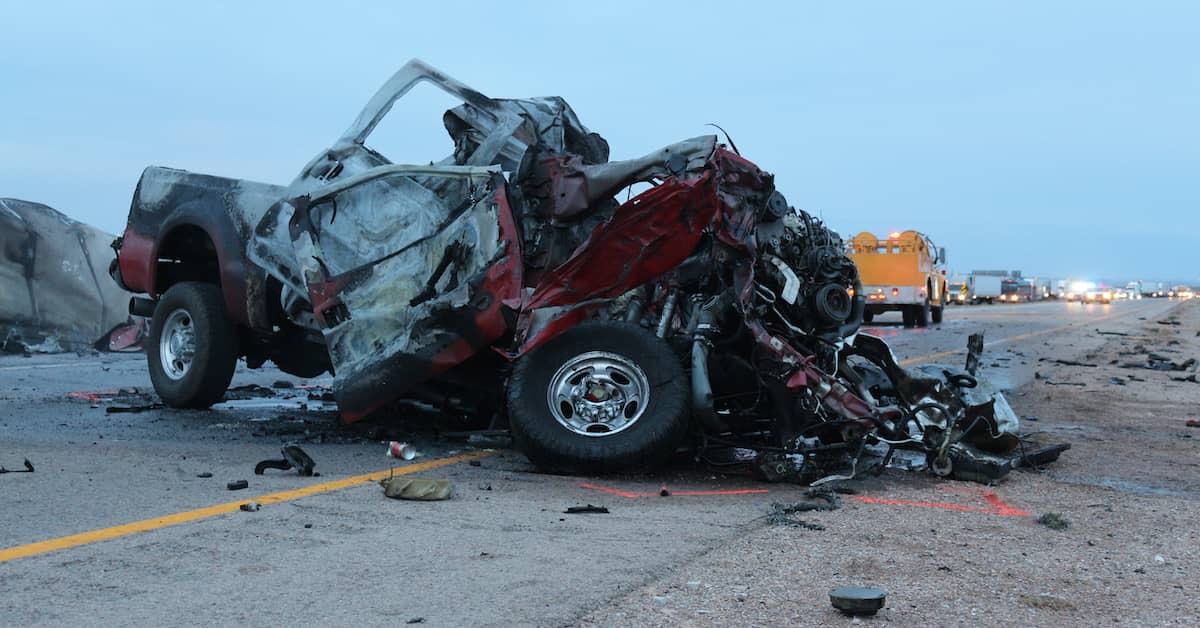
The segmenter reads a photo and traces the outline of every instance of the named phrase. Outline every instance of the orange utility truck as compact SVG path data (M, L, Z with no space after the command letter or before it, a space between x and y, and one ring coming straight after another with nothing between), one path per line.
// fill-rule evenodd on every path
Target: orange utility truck
M882 239L869 232L858 233L847 246L849 256L857 265L866 301L863 322L871 322L875 315L888 311L901 311L905 326L926 327L931 322L940 323L947 300L947 281L945 269L945 250L935 247L929 236L909 229L903 232L892 232Z

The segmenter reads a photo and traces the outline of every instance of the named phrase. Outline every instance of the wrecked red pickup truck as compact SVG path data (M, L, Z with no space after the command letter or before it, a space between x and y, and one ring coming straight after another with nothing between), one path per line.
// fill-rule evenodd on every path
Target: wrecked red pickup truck
M1015 416L1001 395L967 372L945 366L905 371L880 339L857 334L864 306L858 275L838 236L807 213L790 207L771 176L711 135L672 144L641 158L610 162L607 141L585 127L562 98L492 99L415 60L386 82L335 145L315 157L287 187L153 168L146 169L135 193L114 276L125 287L150 296L133 302L134 313L153 317L147 353L154 386L167 405L204 408L221 398L240 355L254 368L269 360L296 376L334 372L334 392L344 419L352 422L400 400L415 400L447 413L510 426L516 444L535 464L550 468L600 470L654 464L684 449L714 463L751 463L770 477L795 476L811 482L850 476L904 448L925 456L937 474L997 477L1013 465L1007 455L1018 443ZM372 132L400 97L424 80L462 101L442 117L454 153L430 165L397 165L371 147ZM617 195L637 183L649 188L621 203Z

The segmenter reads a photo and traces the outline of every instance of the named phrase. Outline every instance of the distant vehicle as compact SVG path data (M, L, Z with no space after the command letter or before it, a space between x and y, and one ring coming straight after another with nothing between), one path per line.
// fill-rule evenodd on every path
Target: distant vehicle
M1035 289L1036 282L1032 279L1014 278L1003 279L1001 283L1001 294L1000 301L1009 303L1028 302L1041 299L1041 293Z
M1033 284L1032 296L1032 300L1035 301L1046 299L1051 297L1051 280L1043 278L1035 278L1031 280Z
M967 294L967 301L972 305L986 302L990 304L1001 298L1003 277L994 275L973 273L968 277Z
M948 284L947 291L948 296L947 301L947 305L965 305L968 299L968 279L960 276L955 276L950 279Z
M1158 298L1167 297L1169 290L1165 282L1138 282L1141 287L1141 293L1143 297Z
M1172 288L1170 296L1172 296L1181 300L1187 300L1192 298L1196 295L1189 286L1176 286Z
M1101 286L1094 282L1086 281L1078 281L1071 284L1067 297L1068 302L1078 301L1082 303L1097 303L1110 304L1114 298L1114 294L1112 290Z
M944 249L938 249L927 235L911 230L902 232L892 231L885 240L867 232L860 233L852 239L847 248L848 255L857 267L867 301L863 317L864 322L871 322L876 314L897 310L901 312L905 326L926 327L931 322L940 324L947 301L947 286Z

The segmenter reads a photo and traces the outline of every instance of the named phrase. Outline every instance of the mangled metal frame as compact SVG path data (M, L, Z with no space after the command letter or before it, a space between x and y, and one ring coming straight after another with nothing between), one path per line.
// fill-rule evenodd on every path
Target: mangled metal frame
M692 412L704 431L721 434L730 427L714 408L709 362L723 310L732 311L762 356L769 356L779 390L812 400L806 424L781 434L765 458L797 454L821 470L829 460L849 465L853 477L868 441L925 451L936 474L971 473L976 454L1004 453L1016 446L1016 417L1001 395L966 372L940 367L911 371L901 368L885 342L856 333L863 306L856 271L823 253L843 292L842 300L823 286L825 322L795 327L778 308L798 307L796 274L778 251L766 254L758 237L778 238L781 229L760 233L759 215L787 224L797 233L825 233L824 250L836 249L840 242L805 213L790 209L774 188L772 177L707 135L674 144L637 159L608 163L608 143L586 129L562 99L493 100L416 60L403 67L375 95L338 141L311 161L257 226L247 256L284 285L283 308L295 322L322 331L336 374L336 390L343 415L351 421L491 347L510 359L524 355L572 325L616 307L625 321L656 325L658 336L689 334ZM425 81L464 101L442 119L455 145L454 153L435 165L395 165L365 145L371 133L397 100ZM681 267L719 264L735 268L724 291L681 300ZM847 367L852 355L872 363L894 404L880 406L863 377ZM656 185L623 205L611 197L639 180ZM775 330L788 328L811 339L814 350L800 350ZM778 270L780 290L761 283ZM756 300L771 291L777 292L765 309ZM848 477L836 472L824 480Z

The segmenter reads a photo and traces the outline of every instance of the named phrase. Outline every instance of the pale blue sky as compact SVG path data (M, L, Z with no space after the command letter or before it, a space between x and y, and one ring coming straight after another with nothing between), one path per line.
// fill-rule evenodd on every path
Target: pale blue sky
M823 216L846 236L861 230L921 229L948 248L953 268L1019 268L1030 274L1200 280L1196 244L1200 242L1200 4L1189 2L698 2L412 3L388 2L264 2L142 3L3 3L0 68L0 195L40 201L112 232L121 231L136 178L148 163L283 184L345 128L371 93L408 58L420 57L491 96L564 95L586 124L609 139L614 158L634 157L674 141L712 131L703 123L718 122L730 132L745 156L772 172L791 203ZM421 120L437 133L440 120Z

